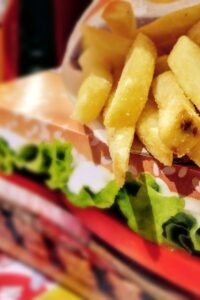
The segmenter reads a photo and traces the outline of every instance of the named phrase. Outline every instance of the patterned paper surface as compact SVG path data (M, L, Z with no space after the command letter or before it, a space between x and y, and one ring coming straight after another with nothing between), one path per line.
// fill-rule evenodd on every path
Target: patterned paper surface
M56 285L56 284L49 280L39 273L23 264L12 259L0 252L0 300L30 300L34 299L41 300L52 300L56 299L71 300L80 300L81 298L66 290Z

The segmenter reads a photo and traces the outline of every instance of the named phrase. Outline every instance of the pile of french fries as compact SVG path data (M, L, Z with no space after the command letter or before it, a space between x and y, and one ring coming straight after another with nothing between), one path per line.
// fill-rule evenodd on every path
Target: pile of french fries
M79 63L82 70L84 79L79 90L73 116L83 124L87 124L97 119L102 121L107 132L109 148L113 163L114 173L119 186L123 186L128 167L130 152L134 138L136 135L150 153L163 164L168 166L172 165L174 154L178 157L187 156L200 166L200 29L200 5L185 8L162 17L142 27L137 28L135 14L129 1L108 1L101 15L105 22L105 28L97 28L86 25L83 29L83 51L79 58Z

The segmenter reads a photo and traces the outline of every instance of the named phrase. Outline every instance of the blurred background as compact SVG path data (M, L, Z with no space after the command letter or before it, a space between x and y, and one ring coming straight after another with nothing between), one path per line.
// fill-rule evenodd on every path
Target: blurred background
M25 75L40 70L47 69L58 66L62 61L68 37L73 27L83 10L90 4L91 0L74 0L72 1L62 0L0 0L0 79L3 80L7 80L15 77L19 75Z

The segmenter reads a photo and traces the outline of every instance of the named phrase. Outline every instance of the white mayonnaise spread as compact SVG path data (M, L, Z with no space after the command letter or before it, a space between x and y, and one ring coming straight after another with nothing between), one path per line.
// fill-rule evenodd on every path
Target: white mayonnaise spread
M170 191L170 190L167 184L160 178L155 178L156 183L159 185L160 189L160 191L159 192L165 196L177 196L177 193Z
M72 155L73 153L74 161L74 169L67 184L70 191L76 194L78 194L82 188L82 187L86 186L89 187L92 192L97 193L103 189L108 183L114 179L113 175L110 171L103 167L99 165L96 165L92 162L85 160L85 158L75 150L73 150Z
M23 137L15 133L8 129L2 128L0 128L0 137L4 138L8 143L10 147L14 150L16 150L22 146L23 146L29 142Z
M200 225L200 200L195 199L191 197L181 197L184 199L185 203L185 205L184 210L188 211L190 213L196 218ZM171 192L169 188L165 182L161 179L160 178L156 178L156 181L157 183L160 187L160 191L163 195L168 196L177 196L178 194L174 192Z

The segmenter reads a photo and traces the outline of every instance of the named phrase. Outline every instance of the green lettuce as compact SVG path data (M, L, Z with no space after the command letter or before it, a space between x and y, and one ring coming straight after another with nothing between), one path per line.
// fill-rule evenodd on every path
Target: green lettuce
M48 169L48 173L49 177L46 181L47 186L53 189L62 189L66 184L73 170L73 166L72 147L70 144L65 143L61 143L57 141L56 140L52 146L51 144L50 150L49 150L51 154L51 161L50 165Z
M124 186L120 191L117 197L117 201L121 211L126 218L128 224L130 228L144 237L145 239L159 243L163 242L163 230L162 225L171 217L175 215L179 212L184 209L184 201L181 197L173 196L168 197L163 195L159 192L159 186L151 175L147 173L142 173L138 179L134 181L129 178L128 179Z
M29 173L38 175L50 189L56 189L65 193L71 203L72 202L75 206L84 207L92 206L100 208L108 208L112 206L114 202L119 189L115 181L110 181L99 193L93 193L88 186L83 187L79 193L75 194L68 190L67 183L73 170L73 166L72 145L68 143L55 140L50 142L42 142L39 144L35 144L31 143L24 146L14 153L4 139L0 139L0 169L4 172L11 173L14 169L28 171Z
M200 256L200 227L195 217L190 214L190 213L183 211L170 218L168 221L163 224L163 235L167 242L173 245L174 246L182 248L191 253Z
M111 207L114 204L116 196L119 190L119 188L117 185L115 180L111 180L99 193L94 193L91 191L89 187L83 187L79 193L77 194L71 192L66 188L65 187L64 192L68 198L70 202L71 202L75 205L80 207L83 208L90 206L97 207L102 209Z
M71 151L72 151L72 147L69 143L65 143L58 141L53 141L50 143L41 142L39 145L31 144L26 145L19 150L16 160L15 164L18 169L24 169L32 173L42 175L44 176L46 185L52 189L63 189L71 174L73 169L73 159Z
M0 171L1 171L7 174L11 174L13 172L15 159L16 159L14 151L11 150L10 147L6 141L2 138L0 138Z
M17 158L15 163L17 168L20 169L25 169L30 172L32 173L39 174L43 174L43 175L47 174L51 161L51 156L49 152L49 146L44 143L39 144L41 145L32 144L28 144L22 147L17 154Z

